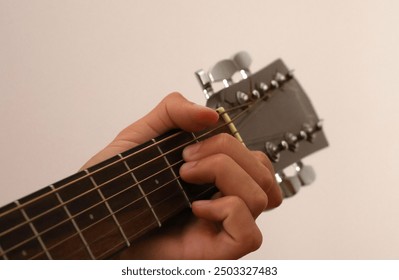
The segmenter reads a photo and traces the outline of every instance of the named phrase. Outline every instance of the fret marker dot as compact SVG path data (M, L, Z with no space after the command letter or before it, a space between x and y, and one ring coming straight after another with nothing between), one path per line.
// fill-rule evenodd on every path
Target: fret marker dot
M159 182L157 179L156 180L155 178L155 182L158 186Z
M22 256L26 257L27 255L27 254L26 250L24 250L20 253L22 253Z
M92 221L94 218L93 214L89 214L89 217Z

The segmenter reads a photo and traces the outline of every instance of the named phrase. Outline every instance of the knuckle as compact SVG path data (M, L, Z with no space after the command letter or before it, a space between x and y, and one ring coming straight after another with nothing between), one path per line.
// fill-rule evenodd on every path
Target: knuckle
M270 160L264 152L260 151L252 151L256 159L261 162L262 165L271 170L273 170L273 166Z
M251 236L249 244L249 248L247 248L251 251L254 251L258 249L259 249L262 244L263 240L263 237L261 232L256 226L256 230L252 230Z
M253 205L254 211L256 216L266 209L266 208L268 205L268 196L262 191L260 191L254 198Z
M239 243L245 244L245 251L248 253L256 250L259 249L263 242L263 237L261 232L259 228L258 228L255 223L253 227L251 227L245 228L241 234L240 238Z
M227 155L220 153L213 155L212 158L213 163L212 164L215 168L220 169L222 171L224 171L224 167L227 162L231 160L230 159Z
M283 197L279 187L277 185L277 188L278 194L274 196L272 201L270 202L270 206L271 208L275 208L281 205L283 201Z
M279 187L277 185L278 189L277 187L278 191L278 195L275 200L273 205L276 207L280 206L281 205L283 201L283 197Z
M168 100L173 100L178 98L179 99L184 98L182 94L179 92L175 91L173 92L172 92L167 95L166 96L163 100L166 101L166 100L170 101Z
M220 150L223 150L230 146L232 142L236 140L233 136L227 133L221 133L215 136L215 143Z
M257 250L261 245L263 241L262 233L254 221L253 222L252 226L243 227L240 233L239 237L236 241L237 243L236 245L248 253ZM235 211L239 211L241 212L244 207L248 209L246 204L240 197L234 196L227 196L222 198L226 200L226 210L234 212Z
M261 151L252 151L254 156L260 161L263 163L266 163L268 160L268 156L267 158L266 154Z
M260 179L259 178L259 183L262 189L266 191L267 192L273 187L274 181L275 181L274 176L270 171L266 169L263 173Z
M164 106L168 106L168 104L172 104L178 102L182 100L185 100L184 96L180 93L176 91L168 94L162 99L159 105Z
M230 209L239 209L246 206L243 200L240 198L236 196L228 196L224 197L226 201L226 206L227 204Z

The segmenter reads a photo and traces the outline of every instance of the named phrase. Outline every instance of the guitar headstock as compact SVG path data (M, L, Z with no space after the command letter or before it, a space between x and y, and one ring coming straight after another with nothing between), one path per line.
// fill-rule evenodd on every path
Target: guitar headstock
M284 64L280 58L252 75L249 69L251 58L246 52L239 52L230 59L226 59L219 62L207 72L200 70L195 73L201 85L207 101L207 106L213 108L224 107L232 119L247 147L252 150L261 150L269 157L275 168L277 181L279 182L285 197L291 196L298 192L301 186L308 185L314 181L315 175L312 167L303 164L302 159L310 154L328 146L326 138L322 128L322 122L317 115L309 99L291 71ZM294 166L294 175L287 176L284 171L288 166ZM223 87L217 91L213 90L217 83Z

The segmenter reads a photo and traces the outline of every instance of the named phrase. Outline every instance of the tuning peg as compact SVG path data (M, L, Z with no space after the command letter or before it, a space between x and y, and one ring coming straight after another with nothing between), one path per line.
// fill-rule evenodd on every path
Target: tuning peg
M286 80L286 76L279 72L278 71L275 75L275 76L274 80L278 82L279 83L284 83Z
M237 66L232 60L227 59L225 60L219 61L209 72L209 76L212 82L215 82L222 81L225 87L229 87L232 83L232 76L238 71Z
M266 93L269 89L269 87L266 83L262 82L260 82L257 86L257 87L262 93Z
M250 72L249 67L252 62L252 60L250 56L247 52L243 51L240 52L234 55L232 59L237 66L237 70L238 68L243 79L247 79L250 74Z
M290 151L295 152L298 150L299 145L299 141L298 137L295 134L288 132L286 134L285 132L284 138L287 144Z
M201 69L197 71L196 70L195 74L201 86L206 99L208 100L213 93L214 93L213 90L209 76L204 70Z
M283 172L279 172L275 174L275 175L278 185L279 183L284 198L290 197L294 195L299 192L301 186L301 182L297 176L286 176Z
M297 176L302 186L304 186L309 185L315 181L316 175L314 170L312 166L306 165L300 161L296 163L295 162L294 166Z
M239 90L236 94L236 98L238 103L241 104L242 104L246 103L249 99L249 95L244 92L240 91Z
M312 183L315 179L315 174L314 170L311 166L305 165L300 161L293 165L295 169L296 174L292 176L288 176L283 172L281 171L275 174L276 179L278 184L279 184L282 191L284 197L290 197L294 195L299 191L302 186L306 186Z
M265 150L266 154L272 162L278 162L280 158L280 152L289 149L289 144L284 139L277 144L274 143L269 141L265 142Z
M324 121L323 120L319 120L319 122L318 120L315 126L315 131L319 131L323 129L323 125Z
M307 123L304 123L300 132L300 137L312 143L314 140L316 136L316 132L322 130L323 126L323 122L324 121L320 120L313 126Z
M294 70L292 69L290 70L286 73L285 78L288 80L293 78L294 76Z

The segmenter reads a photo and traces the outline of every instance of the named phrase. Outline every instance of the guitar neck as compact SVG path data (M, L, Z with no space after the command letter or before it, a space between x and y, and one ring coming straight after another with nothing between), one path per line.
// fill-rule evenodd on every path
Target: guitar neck
M103 162L44 188L32 194L0 208L0 258L7 259L103 259L130 245L136 239L154 228L161 227L163 223L183 210L191 206L191 202L200 198L208 197L217 190L213 185L193 186L181 180L179 176L179 169L183 162L181 154L186 146L221 132L231 132L228 125L220 125L217 129L204 133L191 133L175 130L113 157Z
M186 183L179 178L179 169L183 163L182 150L188 145L222 132L231 133L242 142L241 135L249 149L263 151L273 163L277 181L285 198L297 193L302 186L308 185L316 178L312 167L303 164L302 159L310 154L328 146L320 121L309 99L293 75L281 60L277 60L250 76L248 68L250 61L246 53L239 53L231 60L222 60L213 67L209 73L202 70L196 72L204 92L208 99L207 106L213 108L223 106L229 111L240 131L241 137L225 112L219 111L224 123L207 132L191 133L180 131L172 131L40 190L28 196L0 208L0 259L101 259L109 257L118 251L130 246L132 242L149 231L160 226L171 217L191 206L191 202L203 197L208 197L217 190L212 185L194 186ZM226 87L215 94L211 83L221 81ZM231 76L238 71L244 74L242 80L233 85ZM289 176L284 173L284 168L293 165L296 173Z

